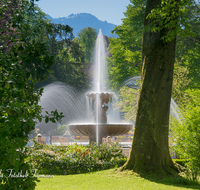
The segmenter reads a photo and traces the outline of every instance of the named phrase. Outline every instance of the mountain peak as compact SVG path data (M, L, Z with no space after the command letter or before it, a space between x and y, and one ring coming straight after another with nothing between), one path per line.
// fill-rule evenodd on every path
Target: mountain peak
M77 14L71 14L67 17L65 18L73 18L77 16Z
M97 18L95 16L89 13L79 13L75 14L70 14L67 18L81 17L93 17Z

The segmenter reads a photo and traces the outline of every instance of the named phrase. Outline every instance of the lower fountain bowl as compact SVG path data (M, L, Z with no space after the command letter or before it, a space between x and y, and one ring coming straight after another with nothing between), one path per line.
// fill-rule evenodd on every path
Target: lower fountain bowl
M98 133L101 138L109 136L116 136L125 134L131 130L133 126L132 124L126 123L115 123L111 124L103 123L99 123L98 126ZM73 133L80 136L96 136L96 134L97 124L73 124L69 125L69 130Z

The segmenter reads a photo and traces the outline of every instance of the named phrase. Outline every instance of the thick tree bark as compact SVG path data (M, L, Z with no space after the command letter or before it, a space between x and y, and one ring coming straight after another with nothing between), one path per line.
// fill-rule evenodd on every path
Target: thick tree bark
M134 138L129 158L125 165L120 169L130 169L136 172L145 173L150 171L158 173L173 173L176 169L171 159L169 152L168 138L169 124L169 117L171 96L174 64L176 39L167 42L161 39L170 29L163 29L158 32L145 32L143 36L142 56L143 58L142 81L135 126ZM149 24L153 21L150 19L145 19L151 10L159 5L161 1L159 0L147 0L147 4L146 8L144 26Z

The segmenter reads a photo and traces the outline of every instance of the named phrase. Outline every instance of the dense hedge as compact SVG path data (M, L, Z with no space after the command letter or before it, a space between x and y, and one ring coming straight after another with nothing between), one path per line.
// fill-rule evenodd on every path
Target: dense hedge
M78 145L77 144L65 147L53 146L42 145L36 144L34 148L30 148L29 153L27 160L32 166L33 168L37 169L37 174L58 175L75 174L101 170L122 166L126 161L126 157L122 154L122 150L118 144L114 144L110 146L103 144L99 145L95 144L89 144L88 146Z

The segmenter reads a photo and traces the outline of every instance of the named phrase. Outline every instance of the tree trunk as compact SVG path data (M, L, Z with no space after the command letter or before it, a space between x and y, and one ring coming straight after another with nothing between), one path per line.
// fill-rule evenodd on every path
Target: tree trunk
M170 29L163 29L158 32L145 32L143 36L142 56L143 61L142 74L142 81L135 126L134 137L130 154L129 159L121 169L121 170L130 169L136 172L141 173L153 172L158 173L173 173L176 169L171 159L169 152L168 136L169 126L169 117L171 96L173 76L173 72L175 55L175 50L176 38L171 41L160 40ZM153 8L157 7L162 2L159 0L147 0L147 3L145 15L144 26L149 24L154 20L150 19L146 19L147 16Z

